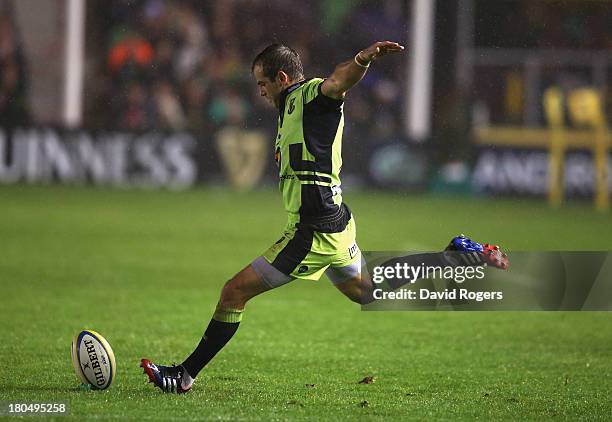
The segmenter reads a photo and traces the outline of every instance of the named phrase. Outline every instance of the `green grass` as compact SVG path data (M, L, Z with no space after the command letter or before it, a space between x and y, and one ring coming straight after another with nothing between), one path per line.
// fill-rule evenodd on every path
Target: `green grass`
M52 187L0 186L0 279L3 294L0 321L0 401L70 402L72 417L80 419L187 420L405 419L608 419L612 413L612 313L559 313L362 312L325 281L294 283L258 297L249 304L237 336L204 371L190 395L180 396L164 395L147 384L138 366L141 356L164 362L181 361L199 341L217 300L220 285L277 239L285 219L278 194L271 191L243 194L214 190L175 193ZM549 249L580 250L612 249L612 219L578 203L554 212L538 201L508 200L501 201L359 193L346 198L357 217L359 242L362 250L440 249L452 235L462 231L478 239L494 241L512 250ZM111 342L118 364L117 381L107 392L80 391L71 365L69 349L72 335L82 327L96 329ZM364 376L375 376L374 384L357 384Z

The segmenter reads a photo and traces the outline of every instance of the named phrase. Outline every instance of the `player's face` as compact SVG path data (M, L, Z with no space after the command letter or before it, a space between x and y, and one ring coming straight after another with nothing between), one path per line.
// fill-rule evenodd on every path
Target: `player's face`
M264 76L263 69L261 65L256 65L253 70L253 72L259 91L260 95L266 99L269 102L276 107L278 107L280 95L284 87L282 83L277 76L276 81L271 81L268 77Z

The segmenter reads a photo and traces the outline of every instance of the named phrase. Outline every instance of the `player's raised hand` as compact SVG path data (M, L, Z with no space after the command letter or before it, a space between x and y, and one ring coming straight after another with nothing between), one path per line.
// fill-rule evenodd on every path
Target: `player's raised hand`
M400 52L404 50L404 47L398 43L389 41L383 41L381 42L377 42L363 50L359 53L359 57L363 60L369 62L377 59L389 53L396 52Z
M387 41L381 42L377 42L356 54L352 60L337 65L334 71L321 85L321 92L328 97L336 99L343 99L347 91L360 81L367 71L372 61L389 53L404 51L404 47L395 42Z

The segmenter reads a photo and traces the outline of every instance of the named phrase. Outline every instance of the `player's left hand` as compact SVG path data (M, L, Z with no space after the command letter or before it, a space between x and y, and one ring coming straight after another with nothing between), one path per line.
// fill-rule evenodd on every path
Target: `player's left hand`
M377 59L389 53L396 52L400 52L404 50L404 47L398 43L389 41L383 41L381 42L377 42L363 50L359 54L360 58L364 60L369 62Z

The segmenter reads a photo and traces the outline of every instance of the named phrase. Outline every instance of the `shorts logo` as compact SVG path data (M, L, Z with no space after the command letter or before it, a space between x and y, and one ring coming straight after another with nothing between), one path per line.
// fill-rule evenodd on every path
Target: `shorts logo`
M307 266L304 265L299 267L298 272L300 274L302 274L308 271L308 266Z
M359 251L358 247L356 243L355 243L347 249L350 256L350 258L354 258L357 254Z

